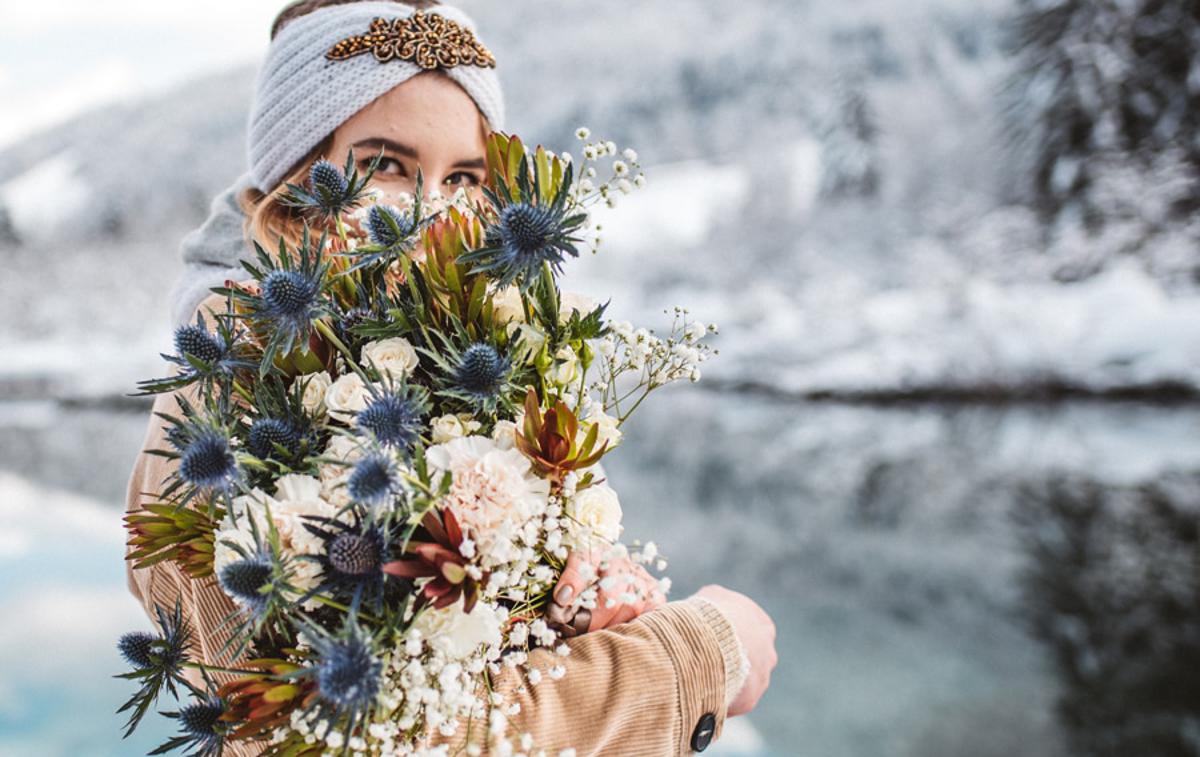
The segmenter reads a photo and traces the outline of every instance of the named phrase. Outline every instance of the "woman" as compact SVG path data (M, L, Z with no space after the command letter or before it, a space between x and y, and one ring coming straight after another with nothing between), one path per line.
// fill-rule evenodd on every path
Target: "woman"
M428 185L447 195L460 188L475 193L484 180L484 147L487 130L503 128L503 100L490 51L473 35L474 24L461 10L431 2L357 2L353 0L304 0L287 7L275 22L270 50L260 75L249 130L250 171L214 203L211 218L184 242L185 272L175 290L175 321L191 321L197 308L223 311L224 300L207 289L244 276L237 259L249 252L248 236L271 248L280 235L295 240L300 222L279 199L286 183L301 183L313 162L324 157L340 165L352 149L362 164L383 153L372 185L389 203L412 191L418 165ZM720 732L725 717L750 711L764 692L775 660L773 624L759 606L740 594L710 585L688 600L666 603L644 570L627 562L608 567L617 580L614 596L630 581L641 588L642 602L606 607L604 589L592 614L572 602L587 588L586 556L572 555L556 591L550 618L572 634L564 681L527 687L520 671L506 669L496 685L521 707L510 719L512 732L527 733L550 754L570 745L580 754L661 756L703 750ZM154 604L170 606L180 597L197 638L198 656L211 665L230 663L214 654L225 641L217 625L235 607L214 582L189 580L174 563L166 562L129 573L130 588L152 617ZM407 19L430 30L426 48L414 57L439 65L423 69L380 37L366 34L374 18ZM138 457L129 486L128 508L133 512L151 501L170 473L170 461L144 452ZM165 449L164 430L156 418L150 423L143 450ZM176 413L176 397L159 395L155 411ZM255 753L237 746L236 754Z

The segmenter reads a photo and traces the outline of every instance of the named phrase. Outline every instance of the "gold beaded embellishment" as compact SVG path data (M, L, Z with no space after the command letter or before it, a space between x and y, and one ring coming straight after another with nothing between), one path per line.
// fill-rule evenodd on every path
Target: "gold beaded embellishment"
M389 20L377 17L372 22L368 33L349 37L338 42L326 53L326 58L333 60L345 60L369 51L382 63L395 59L415 62L423 69L448 68L459 65L473 65L483 67L496 67L496 62L491 52L477 40L471 30L437 14L427 14L418 10L408 17Z

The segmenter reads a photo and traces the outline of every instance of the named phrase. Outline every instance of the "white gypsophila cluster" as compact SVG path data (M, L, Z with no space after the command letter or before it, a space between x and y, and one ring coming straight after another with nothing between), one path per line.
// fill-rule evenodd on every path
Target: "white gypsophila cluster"
M688 309L676 307L670 333L664 338L645 328L636 328L627 321L612 321L608 335L592 341L601 378L587 387L587 393L599 393L605 412L614 412L619 425L649 393L661 387L680 380L699 381L701 374L700 365L719 352L702 341L707 335L719 333L716 324L705 325L691 319ZM633 388L618 387L617 383L627 376L637 377Z
M574 134L583 144L580 161L576 162L570 152L563 152L562 159L576 164L575 181L570 191L570 203L582 209L601 201L609 208L616 207L619 195L627 195L645 186L646 178L635 150L631 148L620 149L612 140L592 139L591 130L586 127L579 127ZM600 224L596 224L587 240L593 253L597 251L602 241ZM601 180L599 167L604 171L605 175ZM604 165L600 162L611 160Z

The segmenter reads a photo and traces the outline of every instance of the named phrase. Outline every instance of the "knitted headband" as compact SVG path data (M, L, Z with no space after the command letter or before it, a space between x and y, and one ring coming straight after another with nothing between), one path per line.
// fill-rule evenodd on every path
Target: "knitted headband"
M503 129L504 100L492 55L474 35L474 21L461 9L441 4L424 12L393 2L359 2L321 8L288 23L272 41L259 75L248 127L248 154L252 183L267 194L282 181L288 170L345 121L384 93L423 71L439 67L471 96L493 131Z

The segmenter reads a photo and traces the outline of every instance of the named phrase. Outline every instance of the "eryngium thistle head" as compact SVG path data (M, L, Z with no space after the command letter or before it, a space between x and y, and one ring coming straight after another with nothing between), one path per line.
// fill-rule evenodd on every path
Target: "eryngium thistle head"
M225 348L223 342L198 324L191 324L178 327L174 335L174 346L179 357L183 358L188 355L210 364L215 363L220 360L224 353Z
M259 418L252 424L249 434L248 446L251 453L262 460L271 457L277 453L274 445L278 444L287 450L290 454L295 454L299 447L300 435L294 424L286 420L274 418Z
M326 702L343 712L363 711L369 707L378 693L382 664L374 654L367 640L356 634L344 639L332 639L323 644L317 668L317 680L319 696Z
M309 313L319 294L319 283L298 271L277 269L270 272L263 280L261 286L261 295L268 316L297 321L307 320Z
M494 231L512 263L525 266L532 264L532 268L539 267L544 259L562 256L555 248L549 246L556 227L556 216L546 208L522 202L505 206L500 212L498 221Z
M141 631L134 631L122 635L118 642L118 649L126 661L135 669L143 669L151 667L153 662L150 656L153 650L153 645L159 638L153 633Z
M326 159L320 159L311 166L309 178L311 188L315 193L323 190L335 196L340 197L346 194L349 188L349 183L342 170Z
M237 476L237 464L232 450L227 439L215 431L201 431L182 452L178 469L179 475L185 482L199 488L210 489L223 489L228 487Z
M401 488L393 464L381 454L372 454L363 458L356 463L347 481L348 492L352 500L371 506L386 504Z
M411 219L394 208L378 204L371 207L368 213L367 225L369 237L372 243L380 246L389 248L395 245L411 233L413 224ZM394 231L387 221L388 216L393 221L400 231L399 237Z
M345 532L338 535L328 544L328 558L331 566L338 571L349 576L363 576L379 572L382 564L382 544L378 534L372 531L366 534Z
M454 380L457 388L471 395L482 398L490 397L499 391L509 367L508 361L500 355L494 347L486 343L474 343L463 351L454 375Z
M421 415L421 408L405 396L390 391L373 399L356 417L357 426L373 434L378 441L384 445L405 449L409 448L418 438L422 428Z
M260 592L261 588L271 582L273 571L272 563L264 556L252 556L225 565L219 572L218 579L223 590L233 598L252 608L260 608L266 601L266 595Z
M217 727L220 718L226 710L226 702L222 699L214 697L182 707L179 712L178 719L184 732L198 739L211 739L220 737Z

